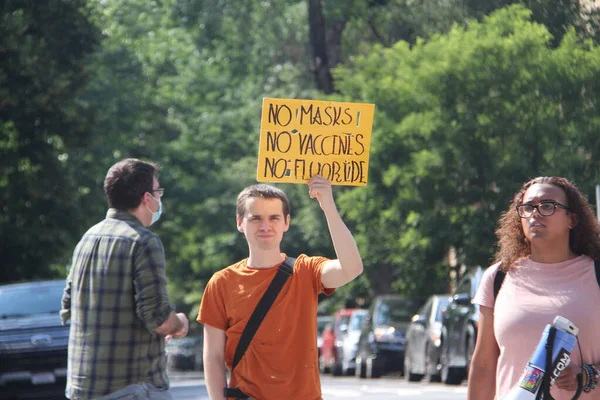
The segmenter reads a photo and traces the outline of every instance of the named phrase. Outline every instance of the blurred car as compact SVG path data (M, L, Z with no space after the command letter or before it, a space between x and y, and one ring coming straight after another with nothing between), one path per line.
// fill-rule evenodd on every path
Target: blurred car
M167 368L170 370L178 370L182 371L191 370L203 370L203 355L202 350L203 340L203 336L197 336L195 337L173 338L166 344L165 349L167 357Z
M431 382L440 381L440 358L442 327L442 316L450 300L450 294L440 294L436 295L432 295L416 314L412 318L407 330L406 337L404 365L404 370L408 381L419 381L426 375Z
M341 361L340 357L341 345L341 340L347 329L350 316L355 309L340 309L334 313L332 317L333 321L325 327L322 336L322 347L319 359L319 368L322 373L326 373L330 372L335 375L341 375Z
M467 272L458 282L456 290L443 314L442 323L442 343L440 359L441 369L440 374L443 382L450 385L460 385L468 375L468 370L476 342L479 316L479 306L471 303L479 286L484 271L480 266Z
M331 316L318 316L317 319L317 341L318 357L322 356L321 355L322 343L323 341L322 336L323 332L327 326L329 324L333 321L333 317Z
M341 339L337 342L338 356L340 360L341 375L354 375L356 364L356 356L358 352L358 345L363 324L368 314L368 310L356 309L350 315L345 333Z
M356 361L356 376L363 378L375 378L392 371L398 371L402 374L404 369L405 333L412 317L420 305L418 300L396 295L380 295L375 298L365 320L360 336Z
M64 399L67 371L69 326L62 326L59 314L65 281L57 280L14 284L0 286L0 399L40 398L46 395L53 399Z

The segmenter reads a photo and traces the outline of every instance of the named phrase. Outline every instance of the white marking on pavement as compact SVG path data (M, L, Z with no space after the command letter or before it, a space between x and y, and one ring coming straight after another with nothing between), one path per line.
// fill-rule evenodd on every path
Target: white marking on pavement
M188 380L180 381L175 381L171 380L170 383L170 387L187 387L205 385L205 381L202 379L186 379Z
M353 397L361 397L361 392L355 390L351 390L338 388L322 388L322 394L334 397L340 397L344 398Z
M365 394L389 394L399 396L401 397L422 395L430 393L467 393L467 387L456 387L432 386L425 386L409 388L379 387L363 385L356 389L348 389L347 387L327 385L329 386L322 388L322 394L335 397L360 397Z

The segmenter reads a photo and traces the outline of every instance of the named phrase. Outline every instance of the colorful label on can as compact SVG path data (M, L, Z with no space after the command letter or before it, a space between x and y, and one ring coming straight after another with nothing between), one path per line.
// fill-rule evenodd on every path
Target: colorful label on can
M532 364L528 363L522 378L519 384L520 387L530 392L535 394L541 385L544 374L544 371L538 368Z

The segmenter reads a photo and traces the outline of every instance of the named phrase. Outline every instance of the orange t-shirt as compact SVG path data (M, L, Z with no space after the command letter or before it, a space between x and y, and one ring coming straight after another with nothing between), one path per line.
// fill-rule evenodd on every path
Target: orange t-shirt
M300 254L294 266L294 273L286 282L256 333L244 355L232 374L229 387L241 389L244 393L259 400L276 400L289 399L318 400L322 399L318 363L316 318L319 293L331 294L334 290L324 288L321 282L322 267L328 259L321 257L310 257ZM222 330L226 331L225 362L231 368L235 351L242 333L250 317L276 273L279 265L264 269L249 268L245 259L214 274L205 288L197 321Z

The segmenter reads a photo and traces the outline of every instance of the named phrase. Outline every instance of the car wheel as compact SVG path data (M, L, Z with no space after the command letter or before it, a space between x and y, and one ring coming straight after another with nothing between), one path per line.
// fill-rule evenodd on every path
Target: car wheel
M430 344L428 343L426 348L425 363L425 371L426 379L430 382L441 382L440 371L440 356L435 352L435 360L432 359L432 355L430 351Z
M423 378L423 374L418 374L412 373L411 364L412 366L412 361L409 356L410 352L408 348L407 346L404 358L404 371L403 371L406 377L409 382L419 382Z
M464 378L465 372L465 368L455 367L449 367L448 350L447 346L443 341L442 345L441 362L441 369L440 373L442 382L448 385L460 385Z
M366 377L369 379L379 378L381 376L381 372L379 368L377 367L376 363L372 357L368 357L366 361Z
M426 359L426 368L427 380L430 382L441 382L441 377L439 371L439 369L437 368L440 363L439 359L434 362L430 360L429 355Z
M337 377L342 375L342 366L339 361L335 361L335 362L332 368L332 375Z
M319 358L319 369L320 373L325 374L329 373L329 369L326 365L325 360L323 355L322 354Z
M361 358L360 356L356 358L356 363L355 376L358 378L366 378L366 367L364 362L363 361L362 356Z
M342 376L351 376L355 375L355 368L353 368L349 367L349 363L345 362L342 362Z

